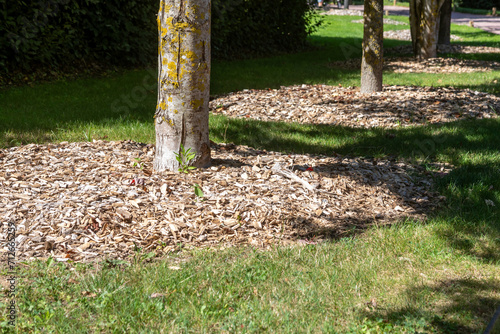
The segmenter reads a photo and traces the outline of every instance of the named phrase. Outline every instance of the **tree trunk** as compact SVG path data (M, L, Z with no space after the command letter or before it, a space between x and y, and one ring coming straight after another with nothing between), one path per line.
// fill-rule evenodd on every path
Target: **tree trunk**
M423 59L433 58L437 57L437 39L439 19L439 0L425 0L423 8L423 26L422 43L422 47L420 53Z
M382 89L383 54L383 0L365 0L364 5L364 25L363 48L363 53L361 71L361 93L371 93L383 90Z
M159 68L158 101L155 114L156 148L154 164L154 170L160 172L166 170L175 171L180 167L175 155L181 152L181 144L186 150L190 149L197 154L188 164L197 167L208 167L210 163L210 150L208 133L210 68L210 0L161 0L158 17L159 41Z
M410 27L412 44L413 52L415 56L420 56L420 51L422 43L422 32L420 28L421 27L422 13L422 0L410 0Z
M349 9L349 0L344 0L344 8L342 9Z
M445 44L443 45L449 45L450 43L451 30L450 32L452 10L452 0L445 0L441 8L440 15L439 26L438 41L438 45Z
M410 0L410 25L413 49L415 56L425 59L432 58L437 56L437 47L438 31L440 15L440 9L444 1L445 0Z

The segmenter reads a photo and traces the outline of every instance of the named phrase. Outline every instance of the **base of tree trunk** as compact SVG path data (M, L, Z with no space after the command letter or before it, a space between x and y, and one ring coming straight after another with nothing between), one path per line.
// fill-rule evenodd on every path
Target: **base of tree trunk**
M364 25L363 48L363 53L361 69L361 93L371 93L379 91L382 91L383 61L383 0L365 0L364 9Z

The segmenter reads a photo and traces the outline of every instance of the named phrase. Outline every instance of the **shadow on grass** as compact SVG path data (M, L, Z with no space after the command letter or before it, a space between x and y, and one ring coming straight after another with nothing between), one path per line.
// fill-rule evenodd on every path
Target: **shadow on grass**
M331 156L335 154L392 159L396 157L428 166L428 172L435 176L437 190L447 197L446 207L433 213L435 219L446 222L448 228L440 231L442 237L451 247L489 262L500 262L500 138L498 134L500 127L500 120L493 119L436 124L423 127L392 129L356 129L338 126L318 125L299 126L293 123L284 123L264 122L246 119L231 119L219 116L212 117L211 134L213 140L251 146L256 148L291 153L326 155ZM435 161L451 163L456 166L450 173L440 171ZM347 223L345 229L362 225L364 222ZM322 231L323 234L337 235L336 231ZM488 240L482 241L482 235L488 235Z
M444 54L440 54L440 56L448 58L464 59L473 60L480 60L485 61L498 62L499 58L499 54L497 53L442 53Z
M128 71L109 78L85 78L77 80L59 81L32 86L18 87L0 91L0 126L15 129L23 129L50 128L72 122L96 122L123 117L150 121L156 104L157 88L157 80L156 69Z
M374 310L364 312L363 316L372 320L382 319L386 322L396 324L404 324L411 325L420 321L428 325L425 332L451 333L482 333L487 326L500 303L498 292L500 288L500 282L492 280L464 279L444 279L435 285L429 285L423 284L410 288L405 292L409 301L409 305L403 308L394 310ZM429 305L434 312L427 311L416 303ZM500 323L496 323L493 333L500 333ZM433 300L439 301L439 305L434 305L432 300L422 300L434 295Z
M491 41L491 38L497 37L497 35L483 30L478 29L473 31L458 31L461 37L467 39L472 38L478 41L467 41L458 43L456 44L475 46L500 47L500 42L496 41Z
M431 125L424 127L400 128L387 129L379 128L369 129L353 128L318 124L298 125L294 123L256 121L251 119L233 119L220 116L213 116L211 124L211 136L217 141L231 142L264 149L291 153L332 155L336 153L347 155L371 157L375 156L384 157L397 156L404 159L421 158L432 161L438 157L452 163L459 163L460 156L469 151L478 154L489 154L500 150L500 137L496 134L500 126L500 121L492 120L464 121Z
M500 158L496 162L475 164L471 163L466 163L452 171L449 175L438 181L439 192L447 197L448 207L436 213L436 218L448 222L447 227L437 230L438 235L448 242L451 247L482 261L486 263L500 263Z

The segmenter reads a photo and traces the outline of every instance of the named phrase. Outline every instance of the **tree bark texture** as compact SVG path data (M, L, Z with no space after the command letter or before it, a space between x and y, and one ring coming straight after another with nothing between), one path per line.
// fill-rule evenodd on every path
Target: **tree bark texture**
M382 89L383 59L383 0L365 0L364 5L364 24L363 51L361 71L361 93L371 93L383 90Z
M197 154L188 164L198 167L208 167L210 163L210 150L208 133L210 68L210 0L161 0L158 16L159 42L159 58L158 101L155 114L156 148L154 164L154 170L160 172L166 170L175 171L180 167L175 155L181 152L181 144L186 150L190 149Z
M422 40L421 57L424 59L433 58L437 57L437 38L439 18L439 0L425 0L423 8L424 12L423 13L423 29Z
M440 9L444 1L445 0L410 0L410 27L412 39L412 43L414 54L421 59L425 59L437 57L437 44L440 15Z
M421 32L420 26L421 27L422 4L422 0L410 0L410 27L412 44L413 52L415 56L420 56L420 50L422 43L421 38L422 40Z
M444 0L443 4L440 11L439 29L438 38L438 45L442 44L446 45L450 44L451 37L451 33L450 29L451 25L452 7L452 0Z

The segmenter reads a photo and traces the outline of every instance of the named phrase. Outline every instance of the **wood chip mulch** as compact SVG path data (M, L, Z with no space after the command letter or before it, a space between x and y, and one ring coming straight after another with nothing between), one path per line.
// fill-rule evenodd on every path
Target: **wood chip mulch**
M345 16L363 16L363 11L357 10L356 10L332 8L328 10L323 9L323 11L317 12L321 15L326 15Z
M5 246L9 221L17 225L16 250L18 260L53 257L59 261L85 262L106 259L125 259L139 250L161 255L187 247L225 247L248 244L263 247L292 242L306 244L347 235L373 224L385 224L407 217L422 219L441 201L438 195L429 191L431 184L430 176L423 176L421 168L393 161L321 156L288 155L227 144L212 145L212 167L185 174L177 172L151 173L155 147L128 141L115 142L95 141L91 143L33 144L0 150L0 221L2 225L0 241ZM194 184L199 184L204 194L201 198L194 194ZM8 248L2 248L0 252L5 256ZM442 170L446 173L449 167L443 165Z
M488 53L493 54L500 53L500 48L495 47L483 46L473 46L454 44L449 45L438 45L437 48L438 53L447 54L445 53L456 54L469 54ZM407 54L413 54L413 50L411 45L401 45L394 47L385 49L383 53L400 54L404 55Z
M409 29L403 29L399 30L392 30L384 31L383 35L385 40L386 39L393 39L400 40L411 41L411 34ZM456 35L451 34L453 35L450 35L450 40L454 41L458 41L462 39L458 36ZM400 24L406 24L401 22L400 22ZM395 21L398 22L400 21Z
M59 261L89 262L105 259L125 259L141 251L160 255L190 247L214 247L221 248L247 244L265 248L275 245L293 243L308 244L348 235L372 225L386 224L407 218L422 220L444 199L431 191L433 176L423 171L421 167L390 160L363 159L338 156L289 155L230 144L212 144L212 167L185 174L177 172L152 173L154 146L127 141L115 142L95 141L91 143L32 144L0 150L0 241L4 245L0 252L5 258L9 223L16 223L16 260L53 257ZM387 86L381 94L363 95L355 88L301 85L267 90L250 90L229 94L211 101L211 112L239 117L312 123L338 124L359 127L383 126L390 128L396 125L406 126L468 118L496 117L495 110L500 110L500 98L484 93L457 89ZM452 166L441 166L440 176L448 174ZM203 197L195 196L195 183L201 187Z
M408 25L408 23L406 22L399 21L392 19L387 18L383 18L383 24L386 25ZM364 19L359 19L361 20L354 20L350 22L352 23L364 24Z
M442 123L464 119L497 118L500 111L500 97L493 95L467 89L462 90L453 88L433 87L385 86L383 92L372 94L360 94L359 88L321 85L296 85L277 89L259 90L244 90L219 97L210 102L212 113L241 118L250 118L265 121L280 121L316 124L325 124L367 128L376 127L383 127L387 128L415 126L433 123Z
M436 74L459 73L486 72L496 70L500 70L500 62L492 61L473 60L450 58L437 58L423 59L404 57L389 57L384 59L384 70L397 73L432 73ZM345 61L339 61L330 63L328 66L346 69L359 70L361 69L361 59L356 58Z

